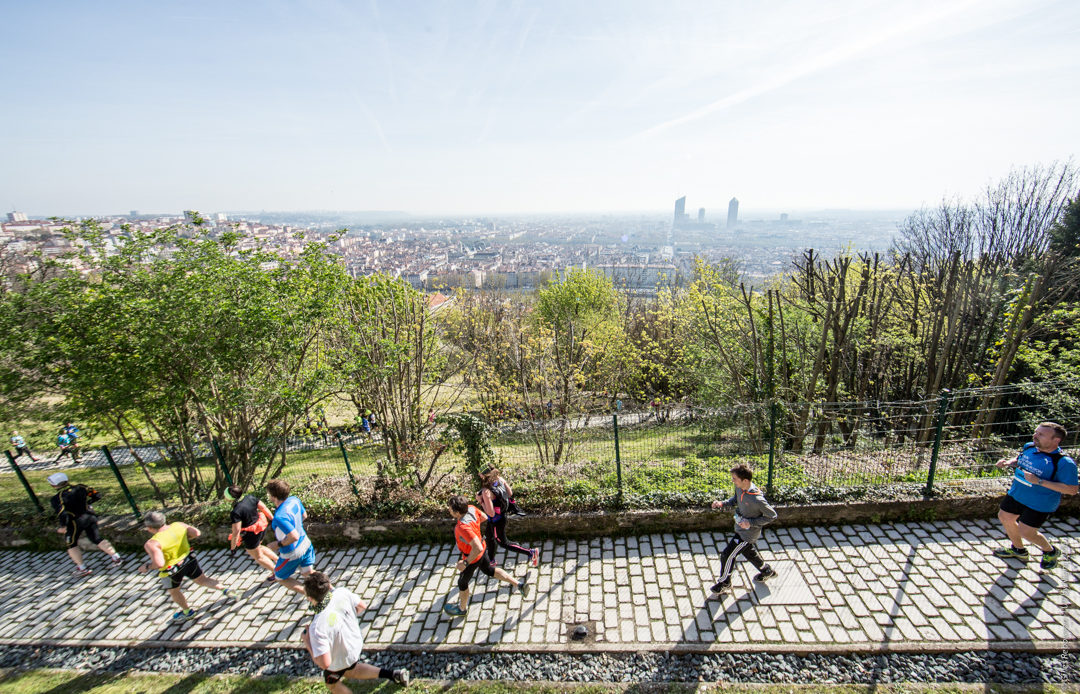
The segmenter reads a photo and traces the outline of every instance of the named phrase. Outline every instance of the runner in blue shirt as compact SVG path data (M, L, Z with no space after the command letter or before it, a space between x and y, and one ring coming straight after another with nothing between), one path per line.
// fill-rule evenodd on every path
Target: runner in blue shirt
M1035 429L1032 442L1027 444L1015 458L999 460L997 464L998 468L1015 467L1014 478L1008 493L1001 502L998 517L1011 543L1010 547L997 549L992 553L997 557L1027 560L1029 555L1024 545L1025 541L1035 544L1042 550L1041 569L1054 569L1061 558L1061 550L1052 546L1038 529L1058 507L1063 495L1073 495L1079 492L1077 464L1059 448L1067 433L1062 425L1052 422L1043 422Z
M57 438L57 443L60 449L59 456L52 462L56 463L65 455L70 455L73 461L76 463L80 462L80 452L77 438L73 438L65 429L62 428Z
M275 535L275 541L269 544L269 549L278 551L278 560L273 574L280 584L301 595L305 595L302 583L293 577L298 568L302 574L307 575L313 571L316 558L315 552L303 526L307 511L299 498L290 495L290 485L283 480L275 479L269 482L266 487L269 499L276 510L271 525Z

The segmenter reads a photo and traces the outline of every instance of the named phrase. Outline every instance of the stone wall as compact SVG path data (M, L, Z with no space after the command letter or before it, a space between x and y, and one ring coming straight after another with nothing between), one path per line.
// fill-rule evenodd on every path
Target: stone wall
M516 517L509 522L514 539L580 538L725 530L731 529L731 512L692 509L684 511L634 511ZM996 516L1000 495L942 499L825 504L806 506L777 506L778 519L771 527L870 524L892 521L925 521L988 518ZM444 519L421 519L409 521L345 521L333 523L310 523L307 531L317 547L424 542L450 542L453 521L448 517ZM18 528L0 528L0 548L19 548L49 550L63 550L62 537L44 526ZM126 550L139 550L148 537L131 516L101 518L102 535ZM203 528L203 537L197 542L203 546L226 546L228 528ZM1058 514L1080 516L1080 494L1064 499Z

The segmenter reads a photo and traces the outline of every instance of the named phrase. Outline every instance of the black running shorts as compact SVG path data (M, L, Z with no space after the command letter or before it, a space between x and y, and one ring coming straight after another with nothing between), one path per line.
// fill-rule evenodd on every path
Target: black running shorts
M323 670L324 682L328 685L332 685L338 683L343 677L345 673L359 665L360 661L357 662L342 670L335 671L327 670Z
M241 532L241 543L244 548L248 550L253 550L260 546L264 537L266 531L265 529L257 533L251 532Z
M491 565L485 550L477 561L467 566L465 570L461 572L457 584L460 591L464 591L468 590L470 582L477 569L489 577L494 576L495 570Z
M999 508L1006 513L1018 515L1018 522L1026 526L1039 529L1053 512L1047 512L1037 511L1026 506L1018 501L1010 495L1006 495L1002 501Z
M160 579L166 590L179 588L184 578L188 578L193 580L199 578L203 573L194 554L190 554L171 575L164 576Z
M87 538L95 545L100 544L103 539L100 534L96 515L90 513L86 513L76 518L69 517L66 525L65 536L68 548L72 548L76 546L81 535L85 532Z

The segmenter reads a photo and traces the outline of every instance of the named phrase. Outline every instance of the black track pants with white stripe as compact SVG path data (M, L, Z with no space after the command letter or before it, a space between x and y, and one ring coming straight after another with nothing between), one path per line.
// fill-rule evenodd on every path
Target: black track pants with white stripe
M725 547L721 554L721 560L722 566L721 573L716 582L725 583L730 581L735 562L740 554L746 557L758 570L764 569L765 563L757 549L754 542L744 540L734 535Z

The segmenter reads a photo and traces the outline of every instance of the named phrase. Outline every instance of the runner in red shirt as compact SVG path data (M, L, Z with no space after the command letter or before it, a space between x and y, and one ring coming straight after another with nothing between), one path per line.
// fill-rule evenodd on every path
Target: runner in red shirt
M456 495L450 498L448 505L451 514L457 522L454 533L457 546L463 556L457 563L457 570L461 573L458 580L459 596L459 605L446 604L443 609L449 616L462 616L466 614L468 601L470 596L469 585L477 569L489 577L493 576L519 589L523 597L528 597L529 587L527 583L528 572L519 581L500 568L493 568L488 559L480 523L488 519L486 515L474 506L470 505L464 496Z

